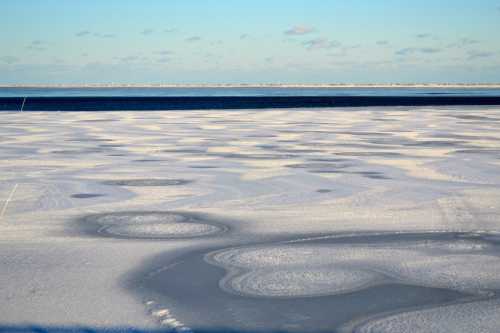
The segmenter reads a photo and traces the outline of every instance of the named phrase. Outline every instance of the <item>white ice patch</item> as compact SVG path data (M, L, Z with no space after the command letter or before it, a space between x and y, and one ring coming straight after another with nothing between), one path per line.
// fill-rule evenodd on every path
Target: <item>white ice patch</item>
M380 319L376 319L360 325L354 329L349 329L348 332L361 333L397 333L404 332L425 333L429 332L438 333L470 333L474 332L489 333L498 333L500 325L500 300L492 300L490 301L477 302L453 305L392 315Z
M214 226L202 224L186 223L161 224L155 223L144 223L146 224L134 225L120 225L112 226L106 229L107 233L120 236L131 237L149 238L150 237L192 237L206 235L214 233L220 230Z
M319 268L314 270L304 269L284 270L254 271L239 276L231 280L231 286L235 289L248 293L261 296L273 296L277 297L290 296L318 296L326 294L331 290L335 290L338 293L351 291L354 289L360 289L369 284L372 284L377 278L377 273L337 269L333 270Z
M222 231L221 227L210 224L204 223L200 220L187 216L175 213L165 212L124 212L122 213L112 213L89 217L88 218L100 225L99 232L107 235L128 238L184 238L205 236L214 234Z
M489 294L492 290L500 288L500 262L497 256L489 252L492 245L478 240L457 239L453 240L425 240L397 242L393 241L348 245L344 244L274 245L224 250L207 256L208 261L228 269L229 273L220 283L223 288L230 291L251 296L282 297L313 296L328 294L330 295L354 291L386 281L411 285L450 289L466 293L481 295Z

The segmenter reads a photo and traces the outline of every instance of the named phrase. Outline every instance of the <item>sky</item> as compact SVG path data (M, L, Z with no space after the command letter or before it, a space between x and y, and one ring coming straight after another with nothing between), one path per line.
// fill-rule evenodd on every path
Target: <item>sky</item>
M500 0L229 0L0 0L0 84L65 84L132 83L141 84L174 83L475 83L500 83Z

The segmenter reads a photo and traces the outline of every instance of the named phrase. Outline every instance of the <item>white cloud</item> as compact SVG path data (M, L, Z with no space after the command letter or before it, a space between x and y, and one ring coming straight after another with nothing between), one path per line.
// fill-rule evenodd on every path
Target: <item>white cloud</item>
M432 48L428 47L420 48L415 48L412 47L408 48L404 48L397 51L395 53L400 56L405 56L415 54L417 53L430 54L441 52L442 50L438 48Z
M16 57L12 56L4 56L0 57L0 59L1 61L6 63L9 64L13 64L19 61L20 60Z
M415 37L420 39L424 39L432 37L432 35L428 33L422 33L415 35Z
M485 51L481 51L476 50L472 51L469 51L468 54L468 59L471 60L483 58L487 58L491 57L495 55L493 52Z
M75 34L77 37L83 37L89 35L91 32L87 30L83 30L78 32Z
M329 49L334 48L340 46L340 43L336 41L331 40L324 38L315 38L317 39L313 39L303 42L302 44L308 48L309 50L318 49Z
M285 31L284 30L284 34L289 35L303 35L312 33L316 30L313 28L308 26L296 25L298 26L293 26L293 27Z
M201 37L197 36L191 36L193 37L186 38L185 41L190 42L196 42L201 40Z

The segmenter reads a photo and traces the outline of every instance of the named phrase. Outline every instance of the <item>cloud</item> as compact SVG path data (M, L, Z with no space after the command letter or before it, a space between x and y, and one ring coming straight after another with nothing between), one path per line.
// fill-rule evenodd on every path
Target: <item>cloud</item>
M91 32L87 30L83 30L78 32L74 35L78 37L83 37L91 34Z
M425 53L429 54L441 52L442 50L438 48L431 48L427 47L429 48L422 48L418 49L421 53Z
M176 29L172 28L166 28L168 29L164 29L163 32L166 33L172 33L177 31Z
M167 50L159 50L161 51L157 51L153 53L164 56L169 55L170 55L174 52Z
M151 29L143 29L145 30L141 31L141 34L147 36L147 35L151 35L154 31Z
M319 49L329 49L334 48L340 46L340 42L330 40L325 38L315 38L317 39L313 39L306 41L302 43L306 48L310 50Z
M315 32L315 29L311 27L298 25L297 26L293 26L293 27L285 31L284 32L285 35L289 35L293 36L300 35L304 35L309 34Z
M432 34L426 33L421 33L414 36L419 39L424 39L432 37Z
M415 48L402 48L404 49L400 49L395 52L396 55L404 56L409 54L417 52Z
M404 48L396 51L395 54L400 56L404 56L416 54L420 53L427 54L431 54L441 52L442 50L438 48L432 48L426 47L428 48Z
M33 45L28 45L26 48L32 51L45 51L46 49L46 47L39 46Z
M479 42L478 40L467 38L463 38L459 40L462 45L469 45L478 44Z
M12 56L2 56L1 58L0 56L0 60L5 63L9 64L13 64L19 61L19 58Z
M376 41L376 44L380 46L384 46L389 44L389 41L385 40L378 40L380 41Z
M249 34L243 33L245 34L241 34L239 38L242 40L249 38Z
M201 37L197 36L193 36L186 38L185 41L190 42L196 42L201 40Z
M462 48L480 43L479 40L477 40L469 38L462 38L457 41L457 42L447 45L448 48Z
M83 30L76 33L75 34L76 37L80 37L91 36L98 38L113 38L117 36L115 34L107 33L102 33L94 32L94 33L88 30Z
M93 36L99 38L113 38L117 36L115 34L107 33L101 34L103 33L93 33Z
M479 51L475 50L477 51L470 51L466 54L468 54L468 60L471 60L483 58L488 58L494 56L495 53L486 51Z
M44 41L38 40L33 40L26 48L32 51L45 51L46 49L46 44Z

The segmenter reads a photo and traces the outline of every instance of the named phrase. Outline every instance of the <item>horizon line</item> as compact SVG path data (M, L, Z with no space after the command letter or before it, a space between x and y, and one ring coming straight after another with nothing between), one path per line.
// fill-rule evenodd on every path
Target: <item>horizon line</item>
M500 83L434 83L430 82L428 83L312 83L252 83L182 83L184 84L164 83L141 84L139 83L114 83L62 84L0 84L0 88L500 88Z

